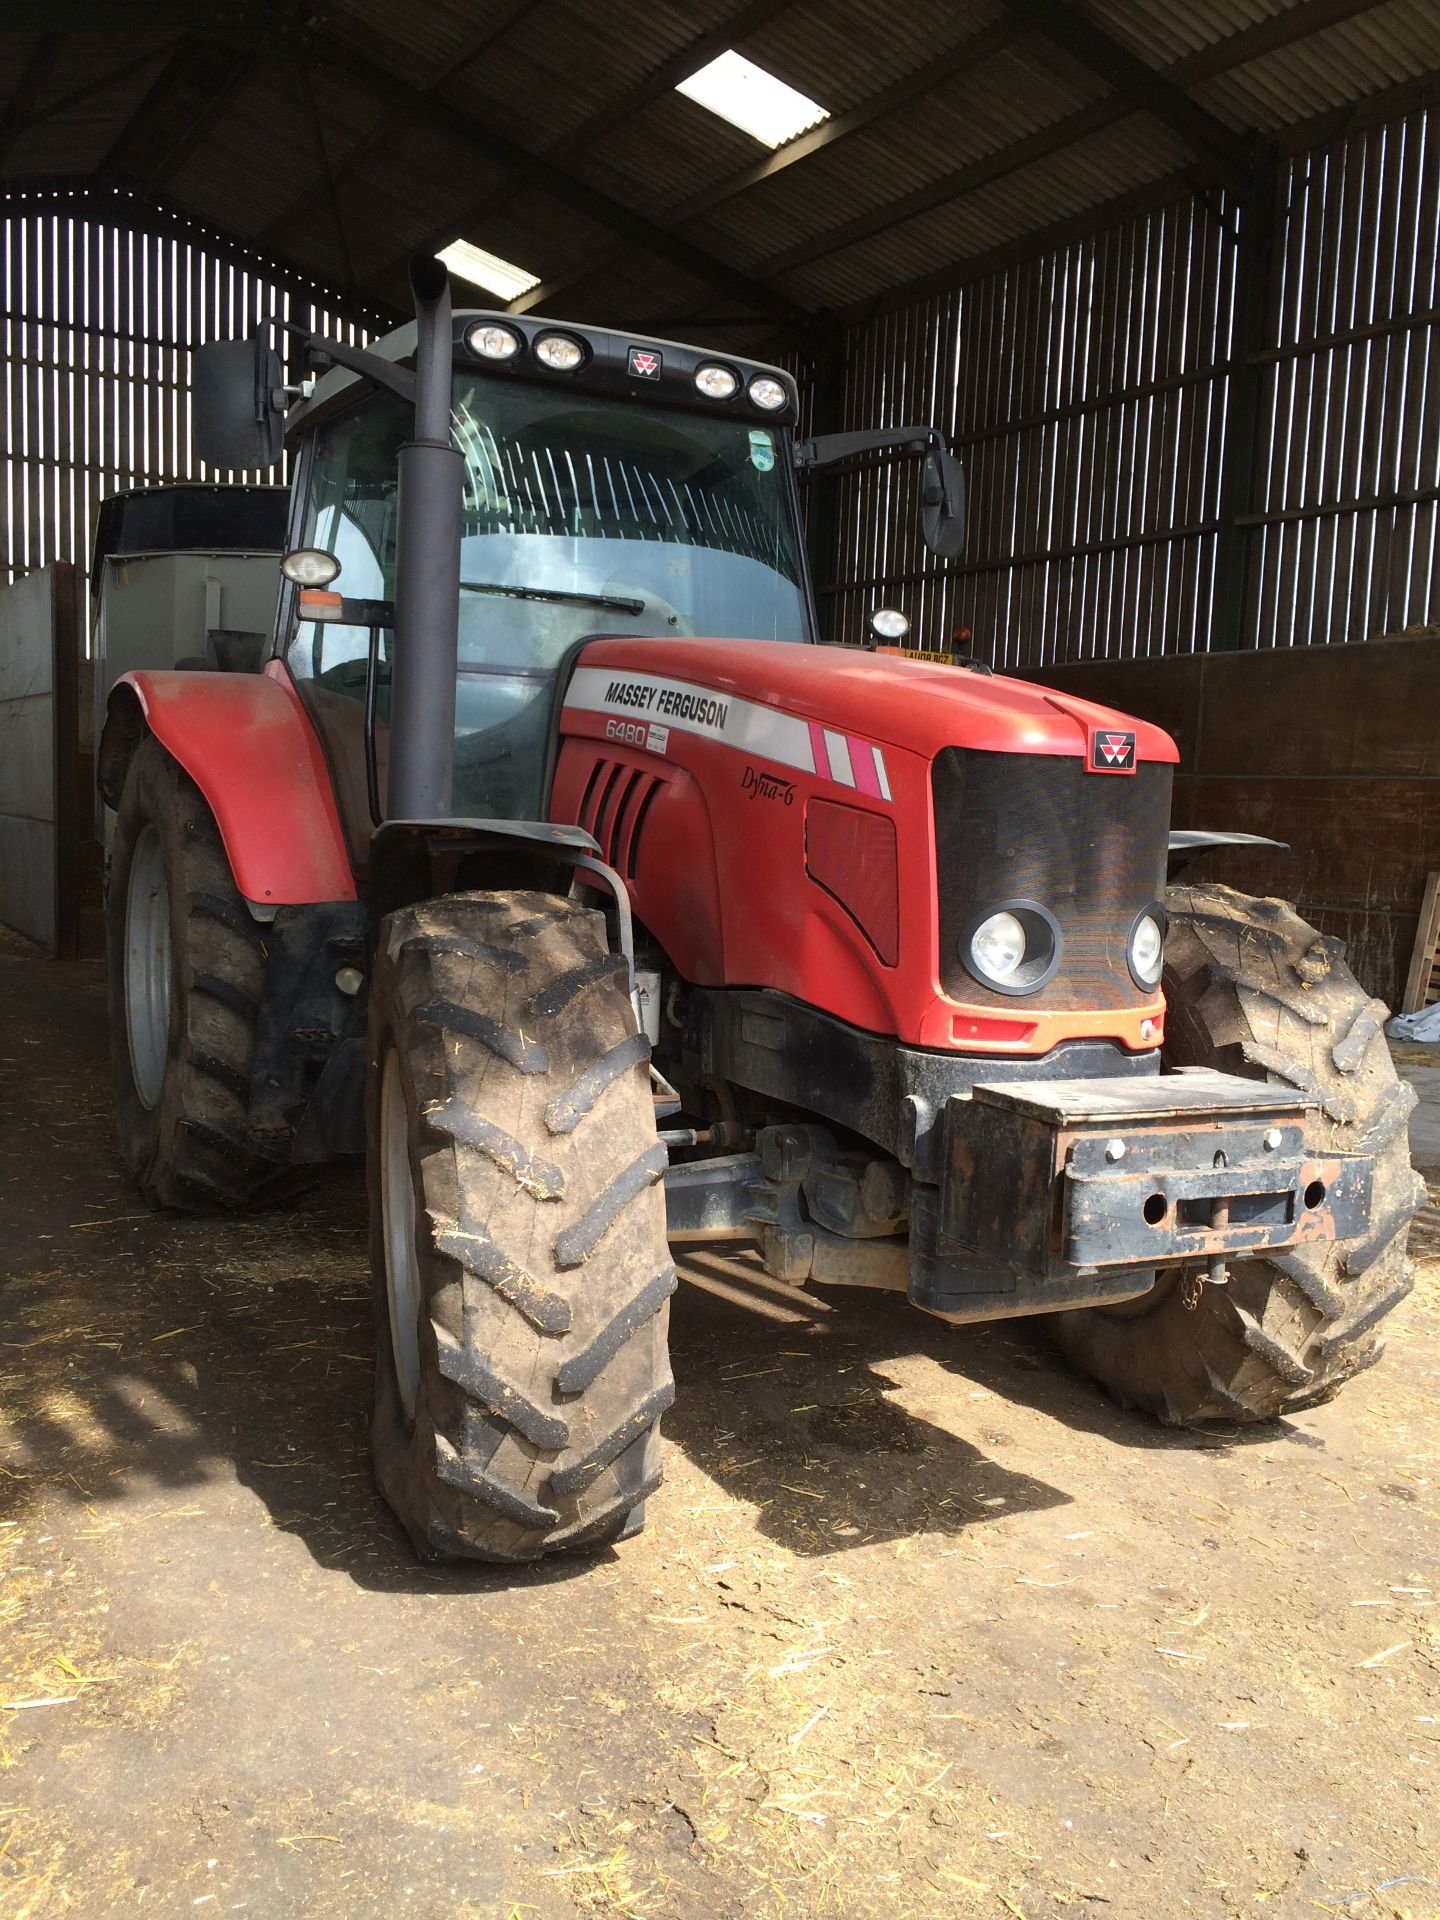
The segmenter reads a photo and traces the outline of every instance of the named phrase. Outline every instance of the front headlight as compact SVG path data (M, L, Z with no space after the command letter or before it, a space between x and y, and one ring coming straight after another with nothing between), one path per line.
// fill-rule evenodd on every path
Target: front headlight
M970 939L970 955L981 975L998 981L1011 979L1025 957L1026 949L1025 931L1020 921L1008 911L1001 911L983 920Z
M1142 988L1153 989L1159 985L1163 969L1164 928L1159 908L1151 907L1142 911L1132 927L1128 945L1128 963L1133 977Z
M960 957L970 973L984 986L1008 995L1023 995L1036 991L1052 977L1060 964L1062 941L1059 925L1052 912L1035 901L1010 901L975 920L960 939Z

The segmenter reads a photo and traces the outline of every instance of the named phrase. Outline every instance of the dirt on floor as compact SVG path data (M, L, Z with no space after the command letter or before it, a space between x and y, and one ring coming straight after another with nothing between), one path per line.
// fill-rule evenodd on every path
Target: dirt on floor
M1331 1407L1234 1437L1172 1434L1115 1408L1022 1323L962 1333L877 1295L798 1295L730 1261L692 1259L676 1304L667 1476L644 1535L590 1561L517 1572L418 1565L371 1487L365 1446L372 1352L361 1182L353 1170L329 1171L287 1212L216 1222L150 1215L123 1183L111 1144L101 968L50 965L12 943L0 963L0 1916L249 1914L483 1920L740 1920L740 1916L1274 1916L1440 1915L1440 1237L1417 1233L1420 1286L1395 1317L1389 1355Z

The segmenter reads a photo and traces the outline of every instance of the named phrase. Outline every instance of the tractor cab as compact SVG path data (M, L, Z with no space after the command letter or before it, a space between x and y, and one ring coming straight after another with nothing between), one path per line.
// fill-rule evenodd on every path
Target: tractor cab
M452 439L463 459L452 813L460 817L539 819L557 680L578 646L599 635L729 638L805 642L816 639L795 480L793 382L782 370L598 330L556 329L495 315L463 313L453 319ZM340 774L348 837L358 851L379 819L370 803L385 793L396 572L400 449L413 434L413 408L349 372L335 371L291 417L296 464L289 586L280 607L279 648L340 769L360 766L356 729L367 734L373 793ZM376 344L376 355L397 359L413 348L413 326ZM321 590L300 584L334 571Z

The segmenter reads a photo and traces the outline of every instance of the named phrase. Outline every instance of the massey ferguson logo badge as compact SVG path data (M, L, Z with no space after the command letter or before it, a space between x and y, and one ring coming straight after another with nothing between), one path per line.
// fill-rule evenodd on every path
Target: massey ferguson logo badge
M661 354L651 350L632 347L629 352L629 370L632 375L648 378L658 378L661 368Z
M1136 736L1134 732L1105 728L1096 728L1091 730L1089 765L1090 771L1133 774L1136 766Z

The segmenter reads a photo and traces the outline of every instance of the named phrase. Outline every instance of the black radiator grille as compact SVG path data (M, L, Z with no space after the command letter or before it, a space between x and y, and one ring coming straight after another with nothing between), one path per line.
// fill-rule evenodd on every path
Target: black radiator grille
M1143 906L1163 896L1173 771L1169 764L1142 763L1132 777L1088 773L1079 757L1004 754L949 748L937 755L932 774L938 867L941 978L946 993L957 1000L1018 1011L1023 1005L1053 1010L1108 1009L1137 1005L1153 997L1137 988L1127 966L1126 949L1130 927ZM1020 999L983 986L960 960L961 935L979 914L1014 899L1031 899L1049 908L1060 925L1064 944L1061 968L1044 987Z

